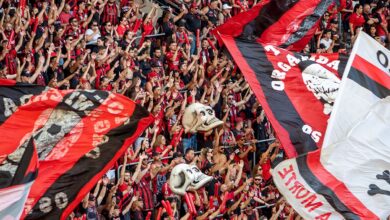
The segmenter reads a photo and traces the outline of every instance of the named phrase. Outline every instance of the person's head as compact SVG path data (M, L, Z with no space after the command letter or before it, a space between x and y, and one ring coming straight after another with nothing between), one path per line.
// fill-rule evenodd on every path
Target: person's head
M101 83L102 86L105 87L109 85L110 81L111 80L107 77L103 77Z
M330 18L330 13L328 11L324 13L323 19L326 21L328 21Z
M330 29L326 29L325 31L324 29L324 38L329 39L330 39L332 35L332 31Z
M363 10L365 14L371 14L371 8L370 4L364 4L364 9Z
M164 135L160 135L162 134L158 135L156 139L154 148L157 147L161 146L166 144L166 137L165 139Z
M67 35L65 39L67 44L72 44L72 43L74 39L75 38L71 35L68 35L68 37Z
M114 4L116 0L109 0L109 2L107 2L111 5Z
M233 94L229 94L228 96L227 103L230 105L234 104L235 100L234 95Z
M97 31L99 29L98 24L98 22L96 21L92 21L91 25L91 29L94 31Z
M354 13L356 13L360 15L361 13L362 15L363 10L363 6L360 4L356 4L354 8Z
M371 25L370 28L370 35L375 36L377 31L377 30L375 25Z
M85 10L86 6L85 2L83 1L78 1L77 6L78 4L78 9L81 10Z
M131 173L129 171L125 171L124 176L124 180L127 184L130 180L131 178Z
M168 10L164 10L162 16L164 21L165 20L166 21L170 19L172 15L172 13Z
M69 21L72 27L74 28L78 28L79 26L79 24L77 18L74 18L74 17L69 20Z
M88 207L90 208L96 206L96 199L94 195L90 194L88 200Z
M71 6L69 4L65 4L63 11L66 13L69 13L71 9Z
M145 148L149 148L150 144L149 139L148 138L144 138L142 142L141 146Z
M181 33L185 31L185 26L183 22L180 22L178 25L178 32L182 32Z
M141 197L139 197L138 200L134 201L133 205L132 206L132 210L137 211L142 211L144 206L144 203ZM113 0L109 0L111 1Z
M152 88L153 94L154 97L159 97L161 94L161 88L159 86L155 86Z
M128 24L128 18L126 17L122 17L120 21L120 24L123 26L127 26Z
M203 39L201 45L203 49L207 49L209 47L209 43L207 39Z
M108 21L103 24L106 31L109 32L112 30L112 23Z
M100 47L104 47L105 39L104 37L99 37L97 40L97 46Z
M172 42L169 46L169 48L171 51L175 51L177 48L177 43L176 42Z
M154 52L155 53L153 53L155 58L160 58L162 54L162 53L160 48L156 48Z
M216 0L211 0L210 7L209 5L210 9L214 9L213 10L218 8L218 1Z
M191 3L190 12L191 14L195 14L197 12L198 8L198 7L195 1L194 1L192 5Z
M5 28L5 30L9 32L13 30L13 25L10 23L6 23Z
M385 5L383 2L379 2L376 7L375 10L377 13L382 13L386 6Z
M235 127L239 130L243 128L243 119L241 117L237 117L235 123L236 121L236 123Z
M221 193L224 193L228 191L228 186L226 184L222 184L220 188Z
M194 159L195 155L194 150L192 148L188 148L185 153L185 159L188 161L192 161Z
M263 179L261 175L256 175L254 178L254 183L256 186L260 186L263 182Z
M228 4L223 4L222 8L224 13L230 13L230 12L232 8L233 7Z
M211 158L213 157L213 149L209 148L205 148L207 149L206 156L206 157Z

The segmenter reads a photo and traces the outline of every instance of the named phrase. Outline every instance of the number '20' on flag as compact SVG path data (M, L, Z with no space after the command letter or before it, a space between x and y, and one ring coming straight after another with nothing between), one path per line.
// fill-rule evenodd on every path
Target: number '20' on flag
M383 47L365 33L361 32L355 44L343 77L339 93L334 106L322 149L280 163L272 172L274 181L279 190L298 213L306 219L386 219L390 214L390 65L390 51Z
M87 90L80 91L64 90L59 90L34 85L18 84L2 80L0 84L0 138L1 152L7 155L20 148L30 141L35 145L39 164L38 174L31 188L22 217L28 219L63 219L68 216L103 175L113 166L115 162L145 129L153 121L153 117L147 111L124 96L103 91Z
M296 53L268 44L263 44L244 40L227 36L221 35L221 38L240 69L263 108L279 139L286 153L289 158L315 150L322 146L324 135L336 95L337 96L341 77L347 61L347 57L341 54L304 54Z

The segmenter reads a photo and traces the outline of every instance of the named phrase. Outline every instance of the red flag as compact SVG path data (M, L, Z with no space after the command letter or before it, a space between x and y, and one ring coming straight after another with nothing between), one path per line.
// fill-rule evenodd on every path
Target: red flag
M0 80L0 96L5 97L1 101L0 106L4 106L0 115L0 134L1 148L5 155L29 139L33 139L37 150L40 165L38 175L31 189L22 218L37 219L62 219L67 217L96 183L114 164L117 160L154 119L147 111L124 96L103 91L78 91L49 89L39 86L20 84L12 86Z
M219 34L234 37L241 37L245 39L256 40L257 42L271 44L280 47L296 51L302 50L313 36L321 18L328 8L336 3L338 5L345 0L264 0L254 6L251 10L241 13L227 21L227 22L213 30L214 34L220 41Z
M340 77L345 67L347 58L338 54L303 54L295 53L282 49L269 44L262 44L254 42L250 42L236 38L222 36L222 39L241 71L251 87L264 110L267 117L273 126L280 141L288 157L292 157L315 150L322 146L323 139L329 117L338 89L340 82Z

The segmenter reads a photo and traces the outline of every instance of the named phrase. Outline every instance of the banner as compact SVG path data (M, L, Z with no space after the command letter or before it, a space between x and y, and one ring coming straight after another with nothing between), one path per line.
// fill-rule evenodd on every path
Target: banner
M345 71L340 89L327 130L326 135L322 149L294 159L287 160L279 164L273 171L274 181L280 191L299 214L306 219L387 219L390 214L390 134L390 73L389 69L390 51L383 47L367 34L361 32L356 42Z
M291 158L301 154L315 150L322 146L323 139L330 113L335 99L337 95L340 82L340 78L344 70L347 60L346 56L337 54L305 54L295 53L267 44L254 43L221 35L222 39L258 99L277 134L288 157Z
M27 140L20 146L14 149L13 153L4 153L5 146L3 144L3 139L0 139L0 205L0 219L19 219L23 211L24 205L33 182L37 175L38 161L34 145L32 139Z
M86 90L59 90L32 85L15 84L2 80L0 86L0 133L1 146L9 150L16 148L28 140L32 138L36 146L39 162L39 172L29 194L22 217L28 219L62 219L68 216L97 182L114 164L119 157L124 154L126 149L144 130L153 120L152 116L144 109L123 96L104 91Z
M227 22L213 30L213 34L220 40L220 35L235 37L250 40L254 42L265 43L295 51L300 51L305 47L313 36L318 26L322 16L327 11L329 7L337 5L340 7L346 0L263 0L248 11L239 14L228 20Z

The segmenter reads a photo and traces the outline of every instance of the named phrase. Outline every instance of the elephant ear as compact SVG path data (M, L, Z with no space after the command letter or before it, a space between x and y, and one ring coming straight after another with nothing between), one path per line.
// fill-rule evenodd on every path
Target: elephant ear
M175 167L174 167L171 173L169 182L169 186L173 193L183 196L186 192L187 187L190 185L191 181L191 179L187 178L187 177L184 171L185 171L185 167L178 165Z

